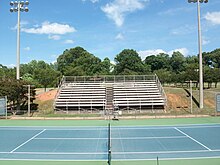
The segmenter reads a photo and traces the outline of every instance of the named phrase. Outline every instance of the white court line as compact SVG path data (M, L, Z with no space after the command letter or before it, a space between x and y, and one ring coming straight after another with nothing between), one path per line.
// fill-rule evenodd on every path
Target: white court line
M22 154L27 155L106 155L109 153L105 152L87 152L83 153L82 151L82 153L78 152L80 153L76 152L12 152L14 153L8 152L2 152L2 154L11 154L24 155ZM1 155L1 151L0 153Z
M118 154L116 155L123 154L170 154L185 153L202 153L213 152L215 151L201 150L193 150L189 151L162 151L148 152L113 152L113 154ZM219 152L220 150L218 151L215 152Z
M205 123L203 124L184 124L168 125L141 125L125 126L112 126L113 130L115 128L121 127L120 128L124 129L122 130L126 129L124 130L129 129L127 130L132 129L141 129L139 130L144 129L173 129L174 125L175 127L188 128L207 128L214 127L212 128L219 127L220 127L220 123L216 123L208 124L209 123L205 124Z
M106 140L108 138L97 138L99 137L95 138L64 138L60 137L62 138L34 138L37 140L100 140L98 139L102 140Z
M18 154L33 155L96 155L94 154L101 155L105 155L108 153L106 152L87 152L83 153L77 152L12 152L14 153L8 152L0 152L0 154L16 154L20 155ZM122 154L128 154L126 155L133 154L168 154L185 153L199 153L216 152L220 152L220 150L210 150L212 151L206 150L190 150L192 151L188 150L190 151L163 151L147 152L114 152L111 154L117 154L115 155Z
M149 139L169 139L182 138L186 138L186 136L166 136L162 137L131 137L125 138L127 137L115 138L111 138L114 139L129 140L139 140L144 139L142 140Z
M65 159L12 159L4 158L0 158L1 161L9 161L7 160L12 161L12 160L15 161L29 161L46 162L52 162L50 161L57 162L80 162L78 161L83 162L106 162L106 160L94 159L77 159L73 160ZM220 157L220 156L206 157L201 157L197 156L199 157L194 157L178 158L160 158L160 160L192 160L209 159L216 159L214 158L219 159ZM114 161L126 161L124 160L129 161L151 161L151 160L155 161L155 158L151 158L147 159L114 159Z
M193 126L180 126L180 128L190 128L188 129L193 128L191 129L198 128L219 128L220 126L220 125L195 125Z
M9 152L12 153L18 149L32 140L36 137L41 134L45 131L47 130L45 129L43 130L37 134L35 135L31 138L20 145L11 151Z
M175 127L174 127L176 130L189 138L200 145L207 149L207 150L212 151L212 150L200 142L190 136L179 129Z
M99 130L99 128L106 130L106 126L0 126L0 130L42 130L43 128L47 128L47 130L83 130L81 131L87 130L91 130L91 131L95 130ZM169 129L173 129L173 126L177 127L186 128L216 128L220 127L220 123L205 123L203 124L185 124L167 125L142 125L124 126L112 126L113 129L119 127L123 129L121 130L132 129Z
M50 161L55 162L106 162L106 160L100 159L102 160L98 159L17 159L11 158L13 159L5 158L0 158L0 161L30 161L45 162L52 162Z
M125 137L119 138L110 138L113 140L139 140L144 139L142 140L147 139L168 139L183 138L187 138L187 136L165 136L163 137L129 137L125 138L127 137L123 138ZM37 140L106 140L109 138L34 138Z
M64 130L64 131L68 130L72 131L70 130L83 131L96 131L103 130L103 131L107 130L106 126L98 127L91 127L93 126L89 127L87 126L83 127L79 127L65 126L61 127L61 126L54 127L54 126L49 127L47 126L41 126L43 127L39 126L10 126L4 127L6 126L0 126L0 130L27 130L27 131L30 130L39 130L46 129L50 131L58 131L56 130L60 131Z
M201 157L197 156L199 157L187 157L183 158L185 157L181 158L160 158L160 160L193 160L208 159L219 159L220 157L220 156L206 157ZM126 159L126 161L151 161L151 160L155 161L155 158L150 158L148 159ZM114 161L125 161L125 159L114 159Z

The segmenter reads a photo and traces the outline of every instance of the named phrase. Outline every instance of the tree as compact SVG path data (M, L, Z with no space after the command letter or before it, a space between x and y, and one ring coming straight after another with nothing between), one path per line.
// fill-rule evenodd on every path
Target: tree
M0 80L0 85L1 83L0 90L0 96L7 96L8 101L10 109L14 114L21 110L27 110L28 98L28 96L27 82L20 80L11 79L7 78L9 79ZM37 105L32 102L35 100L35 94L36 96L35 89L36 88L31 88L31 106L32 110L36 110L37 109Z
M204 82L207 82L208 84L208 88L211 88L212 86L213 79L212 72L212 68L208 67L210 66L205 66L204 69Z
M45 68L47 69L39 69L35 71L34 76L35 74L35 79L41 84L42 84L45 89L46 92L46 88L49 86L53 86L57 85L59 80L60 74L58 71L56 71L49 67Z
M100 70L101 70L99 74L102 75L110 75L112 71L114 66L113 67L113 63L112 65L111 62L109 58L105 58L100 64L100 68L101 66Z
M212 77L213 75L213 81L215 84L215 88L217 88L218 81L219 83L220 81L220 68L213 68Z
M186 60L184 56L179 52L173 52L172 56L170 60L170 64L172 68L172 69L175 73L179 73L185 70L186 62Z
M205 51L203 54L204 60L206 65L208 65L215 68L220 68L220 49L217 49L211 52L206 53Z
M170 66L169 64L170 58L168 54L161 53L155 56L156 55L153 55L149 56L145 58L144 63L151 66L151 70L153 71L161 69L166 69L170 70Z
M7 67L2 65L1 63L0 65L0 79L6 79L16 77L16 72L15 68L7 68Z
M162 84L167 83L171 83L172 81L172 73L166 69L159 69L160 70L156 70L154 73L159 77L160 81Z
M81 47L74 47L76 48L66 49L63 53L63 54L58 57L57 61L57 65L58 71L59 71L63 74L65 74L66 71L67 73L67 69L66 67L70 66L74 61L86 53L89 53Z
M118 75L121 74L143 74L144 70L145 72L145 67L141 59L141 58L135 50L131 49L125 49L115 57L115 61L116 63L114 71L114 73Z
M95 75L101 72L101 64L100 66L101 60L80 47L76 47L69 50L65 50L63 54L58 57L57 61L57 65L59 72L60 70L62 74L68 76L79 76L91 75L89 76Z
M61 76L60 72L59 72L54 69L56 67L52 64L49 64L43 61L38 61L34 60L30 62L31 63L21 65L21 71L22 79L29 83L29 84L34 85L37 87L41 87L42 85L45 89L46 88L49 86L53 87L57 85L58 81L59 80ZM45 81L44 79L45 77Z

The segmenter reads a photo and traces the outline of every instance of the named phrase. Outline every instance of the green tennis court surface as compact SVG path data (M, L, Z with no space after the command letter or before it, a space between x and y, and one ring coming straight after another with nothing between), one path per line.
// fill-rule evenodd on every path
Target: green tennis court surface
M111 149L112 165L119 164L155 164L158 156L161 164L171 163L178 161L178 164L190 162L193 164L200 161L204 163L208 161L220 163L220 126L219 118L200 118L201 124L197 117L197 125L192 118L190 124L189 119L185 119L185 123L181 123L183 119L168 119L176 124L162 123L169 120L140 120L133 120L133 126L131 126L131 121L123 121L115 122L111 121L111 126L110 132L107 125L108 121L86 121L92 125L100 125L98 126L84 126L84 122L81 126L61 126L66 122L58 121L61 123L52 125L48 124L55 121L43 121L37 126L37 121L24 121L23 122L35 123L34 126L5 126L8 121L0 121L1 126L0 129L0 163L9 164L19 163L40 164L44 163L47 164L51 163L56 164L68 164L73 161L76 164L107 164L109 144L108 139L111 138ZM157 126L151 126L154 121L161 123ZM18 121L16 122L21 124L22 125L22 121ZM76 121L65 121L74 123ZM45 122L45 126L41 125Z

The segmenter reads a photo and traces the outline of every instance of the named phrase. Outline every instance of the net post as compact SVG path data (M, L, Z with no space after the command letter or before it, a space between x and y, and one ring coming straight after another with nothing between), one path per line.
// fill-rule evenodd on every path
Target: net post
M107 161L108 165L111 165L111 126L109 121L108 126L108 163Z
M8 117L7 112L8 114L7 107L7 96L5 96L5 117L7 121Z

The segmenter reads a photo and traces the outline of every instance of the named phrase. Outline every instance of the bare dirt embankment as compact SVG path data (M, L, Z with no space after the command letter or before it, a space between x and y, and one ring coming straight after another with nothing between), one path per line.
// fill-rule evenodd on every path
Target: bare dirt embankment
M42 111L44 112L42 113L49 113L53 111L53 104L56 96L57 90L58 89L53 89L46 92L45 92L41 89L37 91L37 93L35 103L38 104L38 108L39 112Z
M47 92L42 92L39 94L37 94L36 99L40 101L43 101L54 100L57 92L57 89L52 89L54 90L50 90Z

